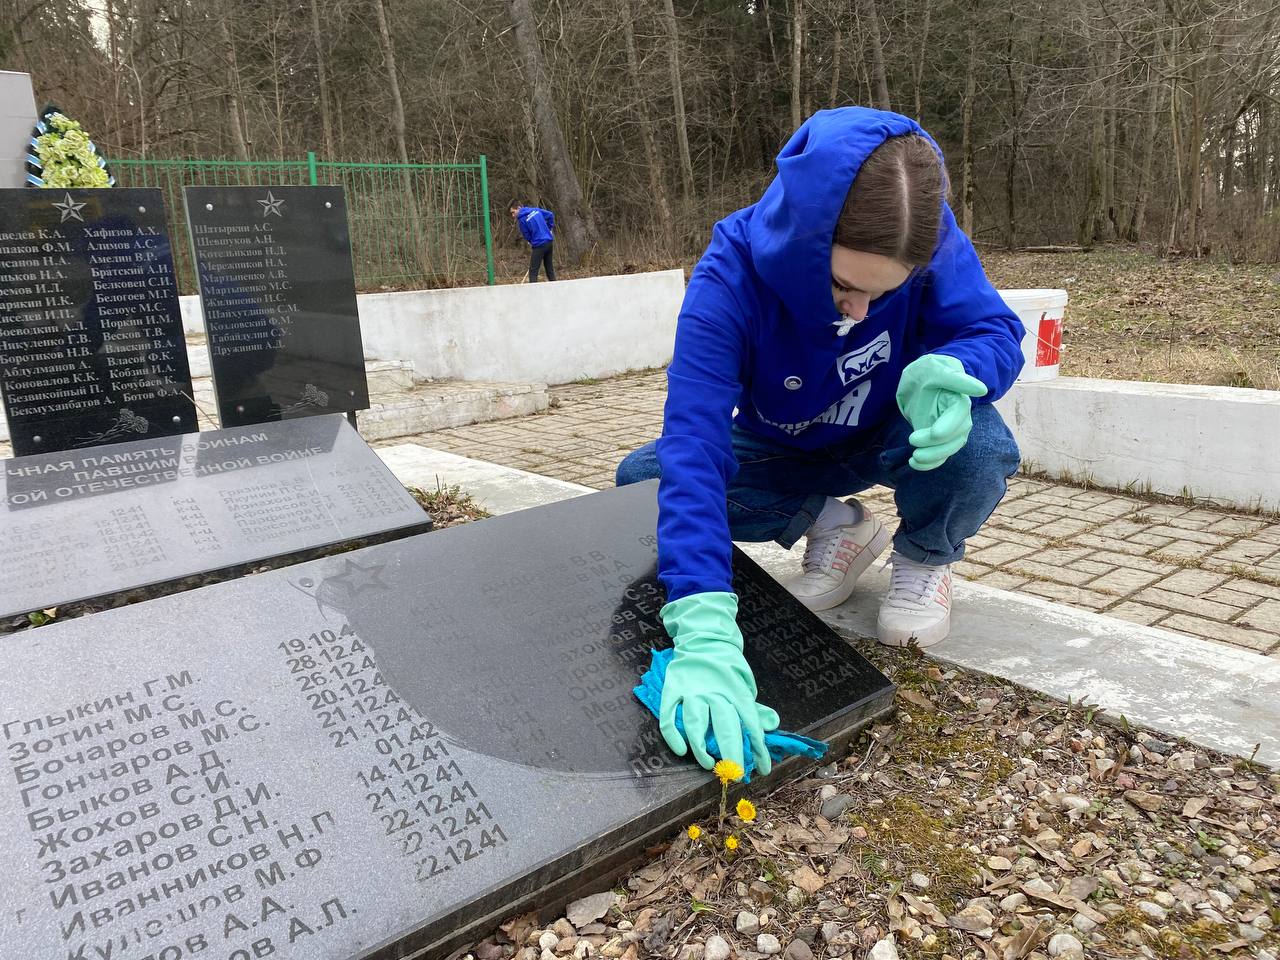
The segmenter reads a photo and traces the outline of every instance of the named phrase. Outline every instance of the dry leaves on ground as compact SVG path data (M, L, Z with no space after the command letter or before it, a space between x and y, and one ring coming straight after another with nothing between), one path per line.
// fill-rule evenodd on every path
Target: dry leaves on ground
M1090 253L1043 254L1009 253L984 249L980 255L992 283L1003 288L1063 288L1070 297L1064 324L1062 375L1106 378L1280 389L1280 269L1275 265L1232 265L1217 261L1183 258L1163 260L1128 246L1103 246Z
M898 716L868 731L852 755L759 800L760 820L728 863L678 836L661 856L623 879L610 914L580 929L567 922L495 935L470 951L481 960L578 958L747 960L779 954L786 960L820 957L879 960L1033 960L1128 957L1174 960L1232 956L1275 960L1280 943L1280 773L1114 722L1087 706L1062 704L986 677L941 669L909 654L867 651L901 687Z

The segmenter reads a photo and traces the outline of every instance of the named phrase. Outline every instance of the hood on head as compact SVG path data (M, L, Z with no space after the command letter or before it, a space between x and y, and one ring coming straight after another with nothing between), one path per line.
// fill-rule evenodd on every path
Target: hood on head
M830 274L830 257L835 228L844 200L863 162L887 138L910 134L928 135L913 119L897 114L858 106L819 111L802 124L776 157L777 174L754 209L749 229L752 259L757 273L782 301L795 321L810 330L829 327L841 316L833 303Z

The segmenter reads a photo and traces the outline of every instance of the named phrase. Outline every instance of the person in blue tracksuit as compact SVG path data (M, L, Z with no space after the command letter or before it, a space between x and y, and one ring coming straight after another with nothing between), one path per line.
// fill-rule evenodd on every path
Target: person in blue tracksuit
M770 766L762 735L778 725L778 714L757 702L755 679L743 656L731 567L731 540L775 541L787 548L806 537L801 571L787 586L810 610L833 608L850 597L856 579L892 541L892 583L879 609L878 636L885 644L926 646L946 638L950 626L951 566L1003 496L1020 460L1015 441L992 403L1007 391L1022 367L1022 325L988 281L972 246L946 202L947 180L940 150L916 122L895 113L852 107L818 112L798 129L778 155L776 176L758 202L723 219L690 279L678 321L661 439L630 454L617 469L618 485L659 477L658 570L668 598L660 614L676 648L663 689L659 727L672 750L712 766L705 739L711 731L729 758L741 763L744 734L764 774ZM899 523L895 535L851 495L879 483L894 489ZM675 724L676 706L683 706L684 738Z
M553 233L555 225L555 216L553 212L539 207L524 206L514 200L509 206L509 211L524 238L531 245L531 253L528 282L533 283L538 281L539 266L544 264L548 281L555 281L556 277L553 262Z

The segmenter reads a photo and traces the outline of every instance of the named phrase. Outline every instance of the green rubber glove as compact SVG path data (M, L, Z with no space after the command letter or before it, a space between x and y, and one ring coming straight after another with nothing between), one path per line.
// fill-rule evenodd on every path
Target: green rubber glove
M946 355L927 354L907 365L902 374L896 395L899 408L913 429L908 442L915 448L908 464L917 471L935 470L965 445L972 427L971 398L984 396L988 391L987 385L965 373L961 360Z
M659 728L667 744L680 757L691 749L700 766L711 770L716 760L707 752L706 737L709 728L713 733L724 758L744 766L743 733L749 739L756 768L762 776L771 771L771 759L764 741L764 732L777 729L780 721L777 712L756 702L757 687L751 670L743 655L743 640L736 622L738 599L734 593L708 592L690 595L666 604L659 613L676 649L666 672L659 713ZM676 725L676 707L681 706L686 738L682 737Z

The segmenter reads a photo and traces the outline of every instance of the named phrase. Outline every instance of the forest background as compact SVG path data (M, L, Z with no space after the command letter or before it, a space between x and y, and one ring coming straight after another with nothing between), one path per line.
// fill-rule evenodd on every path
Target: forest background
M1267 0L720 0L0 0L0 67L33 73L39 94L84 121L107 157L281 158L316 150L322 159L448 162L488 155L495 210L516 196L555 208L566 221L563 252L572 259L597 242L680 256L701 249L716 218L758 197L778 149L804 117L821 108L854 103L893 109L917 118L941 143L949 159L956 212L978 241L1013 248L1029 244L1143 241L1170 253L1217 254L1239 260L1280 260L1280 4Z
M302 0L0 0L0 68L31 72L39 97L83 121L106 157L296 159L313 149L321 159L451 162L487 157L501 277L521 275L519 239L504 209L513 197L557 210L559 256L573 274L693 264L717 219L757 198L771 176L776 152L802 120L816 110L850 103L886 107L915 117L938 139L948 157L954 206L998 284L1067 287L1071 292L1069 372L1280 387L1280 150L1280 2L1273 0ZM1001 254L1045 244L1097 250L1092 256Z

